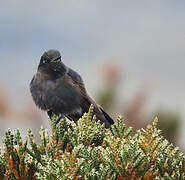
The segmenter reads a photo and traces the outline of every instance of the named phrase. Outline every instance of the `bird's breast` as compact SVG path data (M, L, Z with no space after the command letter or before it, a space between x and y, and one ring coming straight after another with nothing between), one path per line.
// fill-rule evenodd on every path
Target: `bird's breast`
M37 106L43 110L48 110L49 108L48 99L47 95L48 97L48 90L52 88L53 84L52 81L48 81L50 80L45 78L39 73L37 73L33 78L30 84L30 90L34 101Z
M55 79L55 80L46 76L39 74L37 74L33 79L31 83L30 88L32 95L33 98L35 102L38 107L44 110L49 110L47 109L53 110L53 112L57 114L64 113L69 113L73 111L80 105L81 99L78 88L75 86L71 80L65 77Z

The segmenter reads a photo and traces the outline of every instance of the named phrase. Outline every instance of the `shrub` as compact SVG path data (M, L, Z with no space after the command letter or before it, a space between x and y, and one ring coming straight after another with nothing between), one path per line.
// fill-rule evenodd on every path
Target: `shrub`
M81 117L77 123L72 122L70 123L64 118L56 125L57 116L52 118L51 123L52 135L48 136L48 131L42 127L40 131L41 143L38 145L36 144L31 130L28 130L28 137L23 141L18 130L16 134L12 134L10 130L7 131L4 139L3 140L4 145L0 153L0 179L38 179L42 180L67 179L148 179L185 179L185 155L161 136L161 131L156 128L157 122L157 118L154 119L153 123L147 126L146 129L142 129L136 132L134 136L130 135L132 128L126 128L121 117L119 117L116 123L109 129L105 129L103 125L96 121L96 117L92 115L93 107L91 106L88 113L85 113L82 118Z

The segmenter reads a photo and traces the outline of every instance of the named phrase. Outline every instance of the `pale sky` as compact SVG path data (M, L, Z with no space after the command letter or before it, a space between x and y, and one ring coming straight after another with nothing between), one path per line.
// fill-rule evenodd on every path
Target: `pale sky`
M29 83L36 70L40 57L44 51L53 48L60 50L65 64L78 71L82 75L89 93L93 95L97 85L101 84L99 76L99 72L103 63L108 59L113 56L119 57L117 61L125 70L126 78L124 81L124 95L131 96L142 85L144 81L152 80L154 85L150 100L151 106L166 105L183 113L185 106L185 5L185 1L163 0L126 0L128 1L120 0L115 1L111 0L66 0L57 0L53 1L45 0L34 0L30 1L20 0L14 1L6 0L0 0L0 22L1 26L0 31L0 80L9 84L11 94L21 95L24 89L29 92Z

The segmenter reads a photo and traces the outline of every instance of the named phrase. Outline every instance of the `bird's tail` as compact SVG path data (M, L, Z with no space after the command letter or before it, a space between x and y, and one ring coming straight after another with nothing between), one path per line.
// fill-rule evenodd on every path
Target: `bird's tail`
M104 116L109 123L110 125L114 124L114 120L100 107L101 111L102 111Z

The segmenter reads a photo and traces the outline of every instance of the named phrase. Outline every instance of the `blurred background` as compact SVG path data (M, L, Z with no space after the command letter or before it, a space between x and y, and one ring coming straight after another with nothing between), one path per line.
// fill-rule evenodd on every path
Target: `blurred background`
M87 90L92 97L109 112L111 116L115 118L119 115L124 116L124 122L129 126L133 126L135 131L139 128L144 127L153 120L156 115L159 119L159 128L163 130L163 135L171 142L180 147L183 152L185 148L185 114L184 110L185 106L185 11L185 1L162 0L139 0L119 0L115 1L107 0L77 0L33 1L16 0L18 1L0 0L1 4L0 11L0 22L1 26L0 31L0 138L3 136L5 131L10 127L14 132L18 127L24 137L27 132L27 129L31 127L38 140L40 126L49 127L46 113L37 109L31 98L29 90L29 84L37 68L40 57L44 51L53 48L61 51L64 63L81 74L86 85Z

